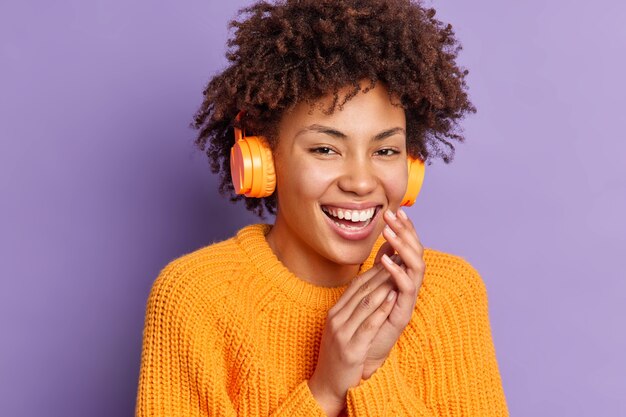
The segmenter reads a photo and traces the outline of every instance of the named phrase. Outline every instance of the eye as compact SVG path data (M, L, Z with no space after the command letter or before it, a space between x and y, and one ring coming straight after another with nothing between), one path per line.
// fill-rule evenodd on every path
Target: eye
M392 156L398 153L400 153L394 149L390 148L384 148L386 149L382 149L376 152L378 155L385 156Z
M335 153L335 151L329 147L318 147L314 148L311 148L310 151L312 153L324 155L330 155L334 153Z

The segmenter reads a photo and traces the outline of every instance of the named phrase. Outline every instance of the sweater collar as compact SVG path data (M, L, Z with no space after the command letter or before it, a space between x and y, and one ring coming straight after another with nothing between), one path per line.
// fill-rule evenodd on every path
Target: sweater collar
M313 309L326 311L334 305L349 285L349 283L342 286L332 287L317 286L297 276L286 267L276 256L267 242L266 237L272 226L268 224L251 224L238 231L237 240L240 246L250 259L251 263L258 272L257 276L263 283L266 288L273 286L279 289L288 297L299 304ZM361 266L359 270L359 274L371 268L378 250L385 241L381 234L377 239L369 256Z

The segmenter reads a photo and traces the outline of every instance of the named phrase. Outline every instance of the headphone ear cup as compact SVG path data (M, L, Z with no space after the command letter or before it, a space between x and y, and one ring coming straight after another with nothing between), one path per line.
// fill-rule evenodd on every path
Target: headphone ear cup
M275 189L276 179L272 153L265 139L260 136L245 137L251 149L253 157L253 172L251 182L251 191L245 196L249 197L262 198L271 195Z
M236 194L245 194L249 192L251 188L252 172L252 158L249 145L245 140L239 139L231 149L230 158L230 169L233 186Z
M425 172L425 162L418 158L414 159L409 157L407 161L408 165L408 178L407 189L401 203L402 206L409 206L413 205L421 189L424 180Z
M262 149L262 172L261 177L263 181L260 186L262 194L260 197L266 197L272 195L276 187L276 178L275 169L272 152L265 139L259 136L260 142L259 148Z
M271 150L262 136L242 136L231 149L231 175L236 194L243 194L247 197L261 198L271 195L275 189L276 180L272 154Z

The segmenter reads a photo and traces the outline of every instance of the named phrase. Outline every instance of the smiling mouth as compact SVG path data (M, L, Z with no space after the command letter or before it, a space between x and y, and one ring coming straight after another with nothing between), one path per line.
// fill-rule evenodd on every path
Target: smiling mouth
M326 206L321 206L323 212L336 224L340 227L347 230L357 230L362 229L369 225L371 221L375 218L382 206L371 207L363 210L355 210Z

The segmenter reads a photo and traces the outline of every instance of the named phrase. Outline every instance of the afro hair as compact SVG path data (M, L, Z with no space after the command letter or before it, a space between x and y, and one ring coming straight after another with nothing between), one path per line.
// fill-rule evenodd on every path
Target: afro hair
M276 194L260 199L234 194L230 171L230 150L234 143L234 124L265 137L273 149L277 139L276 127L283 113L303 101L311 104L328 93L334 96L332 106L324 111L327 115L361 91L359 80L369 80L372 89L378 81L383 81L391 96L398 97L406 115L408 154L429 163L433 157L441 157L446 164L452 161L455 147L450 140L464 141L456 122L467 113L477 111L468 98L465 77L469 71L458 66L455 61L462 47L456 39L451 23L446 25L434 18L436 11L414 0L284 0L272 3L261 1L239 10L235 19L229 22L228 28L235 31L227 43L227 67L209 80L203 92L204 98L191 126L199 131L195 143L208 156L212 172L220 174L220 193L229 196L231 201L245 200L246 208L264 218L264 209L275 215L277 206ZM338 90L350 86L354 88L339 102ZM245 116L237 123L234 119L240 110L245 110Z

